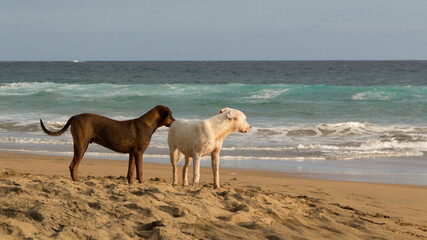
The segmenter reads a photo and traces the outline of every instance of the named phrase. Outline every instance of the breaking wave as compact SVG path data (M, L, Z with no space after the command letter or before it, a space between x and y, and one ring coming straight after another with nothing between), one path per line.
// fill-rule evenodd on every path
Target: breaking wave
M427 149L427 127L419 126L381 126L370 123L352 122L344 122L340 123L325 123L313 125L275 126L268 127L254 126L251 132L247 134L233 133L225 139L221 155L223 160L232 159L304 160L346 160L358 158L389 157L416 156L423 156ZM0 145L4 145L11 149L19 150L24 148L37 149L49 148L53 151L67 152L71 150L73 142L70 134L66 133L58 137L53 137L43 134L38 123L27 124L17 122L0 124L0 129L3 133L0 137ZM156 155L168 157L168 146L166 141L168 128L161 128L154 134L147 152L148 156ZM89 150L91 155L101 155L110 154L108 150L94 144ZM62 127L66 120L60 121L45 122L47 127L54 130ZM14 132L21 132L18 137Z

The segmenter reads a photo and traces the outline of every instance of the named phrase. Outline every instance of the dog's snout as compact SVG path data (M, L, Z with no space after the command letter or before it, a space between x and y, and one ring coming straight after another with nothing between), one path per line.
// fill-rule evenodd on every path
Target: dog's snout
M170 127L175 120L171 115L170 118L169 118L167 123L165 125L166 127Z

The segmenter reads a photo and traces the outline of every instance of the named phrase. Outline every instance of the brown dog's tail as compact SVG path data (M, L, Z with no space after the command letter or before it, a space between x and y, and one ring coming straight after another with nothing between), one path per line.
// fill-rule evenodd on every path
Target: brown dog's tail
M182 152L178 151L177 162L178 164L185 156Z
M66 131L67 131L67 130L71 124L73 117L71 117L67 122L64 127L60 130L56 132L49 131L44 125L42 120L40 118L40 123L43 130L46 134L53 136L58 136L62 134Z

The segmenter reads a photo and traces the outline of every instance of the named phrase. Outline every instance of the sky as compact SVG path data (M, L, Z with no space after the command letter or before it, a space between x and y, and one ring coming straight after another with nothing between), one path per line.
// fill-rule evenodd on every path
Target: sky
M69 1L47 0L0 0L0 61L33 61L108 60L130 61L139 60L268 60L427 60L427 0L283 0L279 1L275 0L185 0L157 1L129 0L114 1L108 0L77 0Z

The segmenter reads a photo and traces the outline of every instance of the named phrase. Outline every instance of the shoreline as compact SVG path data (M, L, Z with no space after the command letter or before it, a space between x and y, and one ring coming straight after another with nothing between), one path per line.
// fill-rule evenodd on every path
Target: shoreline
M71 179L68 167L73 157L66 156L48 155L0 151L0 161L1 165L0 170L11 169L24 173L48 175L58 175L68 177ZM311 181L347 183L384 185L420 188L427 189L427 185L373 182L357 181L350 181L329 179L325 176L330 174L324 173L288 172L276 170L229 167L220 167L220 182L222 177L236 178L239 175L277 179L295 179ZM90 176L101 177L105 176L126 177L128 165L128 160L122 160L90 157L88 158L83 158L80 164L78 171L79 176L86 177ZM168 181L172 182L172 168L169 164L162 162L143 161L143 169L148 169L142 173L144 180L159 177L164 178ZM212 172L211 167L205 165L200 167L201 175L201 182L209 182L212 176ZM192 164L190 164L188 172L188 179L191 184L192 178ZM181 172L183 164L181 162L178 166L179 182L181 182ZM101 163L102 167L98 167Z
M220 172L227 169L232 170L259 171L269 173L286 174L284 175L317 180L329 180L334 181L357 182L406 185L427 186L427 174L423 173L422 169L427 169L427 157L424 153L424 156L412 157L361 158L349 160L286 160L282 161L265 159L259 160L254 158L241 160L227 159L221 160L220 167ZM82 161L83 164L87 159L125 162L127 167L128 156L124 154L120 156L109 156L108 154L103 156L91 155L89 151L89 156L85 156ZM0 150L0 153L5 153L53 157L58 157L68 159L71 163L72 155L66 154L32 153L28 151L23 152L11 150ZM163 156L156 157L148 156L143 158L144 164L157 164L168 167L171 167L169 159ZM200 163L202 168L210 168L210 157L203 157ZM183 166L183 161L178 164L178 166ZM190 171L189 179L192 176Z
M2 194L7 197L0 198L0 219L18 234L20 227L19 222L26 221L34 226L34 233L23 237L33 236L38 230L37 224L45 224L52 214L60 214L62 220L76 217L65 214L71 210L83 215L82 219L95 223L102 231L96 228L90 231L78 229L79 224L69 226L59 232L70 238L90 236L94 238L113 238L97 235L107 231L123 232L132 238L139 235L147 237L157 234L166 234L168 230L175 234L183 225L170 223L176 221L195 222L191 229L194 238L220 236L224 237L241 236L263 238L260 234L268 229L269 235L287 239L293 236L315 239L327 237L331 239L365 239L371 237L382 237L386 239L424 239L427 235L427 202L427 186L336 181L310 179L298 174L278 172L220 168L220 190L211 188L212 172L210 167L202 167L200 184L197 188L178 186L172 187L172 167L156 163L143 163L143 183L127 184L126 177L128 162L119 160L83 159L79 167L79 176L82 182L73 182L69 174L68 167L71 161L69 157L48 156L0 152L0 178ZM120 221L110 217L104 209L115 209L119 206L149 213L147 217L139 213L123 216L129 226L125 229L115 229L124 224L118 222L111 223L114 229L105 228L105 221ZM10 217L22 217L18 212L33 211L39 211L29 213L34 219L23 218L14 222ZM141 220L159 224L146 229L135 227ZM34 201L47 203L27 210L21 209L33 205ZM237 209L223 212L219 207L222 203L228 209ZM56 209L59 200L65 203L64 208ZM48 224L53 224L48 230L57 229L56 220ZM19 203L24 196L28 204L23 206ZM82 202L90 207L86 210L81 210ZM93 210L94 219L85 216ZM171 215L162 215L164 210L172 211ZM181 172L182 166L179 166L179 183L181 183ZM192 167L189 171L189 181L192 181ZM46 204L50 201L55 201L55 205ZM80 204L70 206L70 201ZM226 230L221 227L225 224L229 226ZM194 204L200 205L200 209L194 208ZM235 206L246 206L242 210ZM0 228L0 233L8 231ZM174 207L164 206L173 203ZM72 191L64 195L63 191ZM265 209L277 209L270 212ZM23 230L29 225L22 225ZM105 213L106 217L98 218ZM47 198L40 200L45 194ZM12 235L11 239L20 235Z

